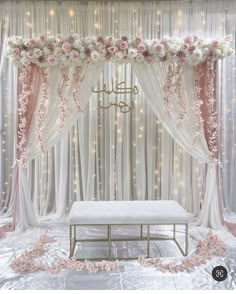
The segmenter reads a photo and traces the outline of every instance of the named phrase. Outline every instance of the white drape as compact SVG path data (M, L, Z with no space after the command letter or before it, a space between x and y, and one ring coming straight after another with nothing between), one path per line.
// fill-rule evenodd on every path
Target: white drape
M72 126L81 113L79 109L77 108L72 96L73 87L72 78L74 72L74 68L70 66L69 73L69 79L68 86L64 89L63 94L66 99L65 110L66 114L65 123L65 127L60 132L56 131L59 124L59 118L60 112L58 107L60 103L60 100L57 93L58 87L62 81L62 75L58 66L49 67L49 82L48 95L49 95L47 112L44 121L43 120L44 128L42 134L43 145L44 145L46 151L64 136ZM99 78L104 65L101 63L95 63L93 64L85 65L80 75L84 77L78 89L78 95L82 110L84 109L92 94L91 88L96 83ZM36 157L39 152L41 151L38 139L36 135L37 125L37 120L34 116L33 124L29 131L26 154L28 159L29 160ZM39 102L36 110L39 106Z
M69 73L69 80L62 94L66 97L65 110L66 114L65 121L65 125L61 132L57 132L58 122L60 113L58 107L60 100L57 93L58 87L62 81L62 76L58 65L49 69L48 77L49 81L48 90L48 105L44 120L43 119L44 126L42 133L42 141L44 150L50 149L57 141L62 140L62 146L64 146L64 151L61 155L61 161L64 165L65 170L67 170L66 162L66 158L68 155L68 144L65 140L65 136L71 128L75 120L81 114L75 104L72 98L73 85L73 81L72 77L74 73L74 68L71 66ZM27 174L25 168L19 166L19 192L17 210L17 223L20 224L21 229L38 224L34 210L31 201L31 193L29 187L29 183L27 179ZM98 63L84 66L80 76L84 77L79 87L78 92L78 96L81 101L81 108L83 109L87 103L92 93L91 88L96 82L100 75L103 65L102 63ZM32 123L29 131L26 152L27 160L34 158L41 152L40 143L36 135L37 127L37 110L40 105L40 97L43 93L33 93L33 95L38 95L38 104L32 119ZM65 201L63 201L67 192L67 183L69 175L59 178L59 191L58 198L56 202L56 206L57 216L62 216L65 212Z
M166 114L166 109L163 98L165 94L163 89L165 84L168 68L168 64L164 63L156 63L151 65L134 63L133 66L148 100L151 105L153 110L156 114L165 128L178 143L190 154L201 161L207 163L209 162L209 152L202 128L199 138L193 146L193 138L196 131L196 115L192 108L194 99L193 95L194 91L194 74L193 67L185 65L183 78L182 97L187 107L186 117L181 126L177 127L178 110L177 93L174 93L170 98L173 105L173 112ZM217 186L216 167L208 164L208 168L206 182L206 189L202 211L197 222L200 225L208 226L216 229L222 227L222 218L220 212L220 206Z

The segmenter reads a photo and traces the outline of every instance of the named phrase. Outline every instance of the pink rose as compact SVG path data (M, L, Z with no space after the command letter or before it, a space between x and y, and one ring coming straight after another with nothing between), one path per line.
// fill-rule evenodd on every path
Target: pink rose
M139 45L142 41L143 40L139 37L136 37L135 40L136 45Z
M85 49L85 54L88 56L90 56L91 52L92 51L88 48Z
M126 41L122 41L119 46L120 49L123 50L127 49L128 47L128 43Z
M56 41L59 42L60 42L64 41L64 37L60 34L59 33L56 37Z
M117 50L117 48L115 47L110 47L107 49L110 53L115 54L115 53Z
M58 62L57 61L54 55L49 55L47 59L47 60L50 65L54 65Z
M128 37L124 36L122 36L121 39L123 41L128 42Z
M106 40L108 41L106 42L113 43L114 39L112 36L109 36L109 38L108 36Z
M212 58L214 54L212 50L210 50L207 55L207 56L211 58L211 56Z
M60 57L62 54L62 49L58 47L56 48L55 48L53 53L56 57Z
M29 51L28 53L27 51L27 57L31 59L34 58L34 54L33 51Z
M53 50L54 46L54 43L50 42L51 43L48 43L46 47L50 50Z
M71 44L68 42L64 42L62 46L62 50L66 53L69 53L71 50Z
M219 47L219 41L215 40L214 39L211 43L212 47L217 48Z
M46 42L46 36L44 35L40 35L39 38L40 42L42 42L42 43Z
M28 39L28 44L30 47L34 47L36 45L36 41L34 39L30 39L29 41Z
M164 49L164 45L162 44L157 44L155 47L155 51L158 52L158 53L163 51Z
M104 41L104 38L102 36L98 36L97 38L97 42L100 43L102 43L103 45Z
M101 42L97 42L96 44L96 48L99 50L103 48L103 44Z
M98 52L100 56L105 56L106 54L106 50L104 49L100 49Z
M142 43L141 42L138 46L138 52L142 52L141 53L146 51L146 46Z
M147 56L145 59L148 64L150 64L154 63L154 58L151 56Z
M188 50L189 52L193 52L196 48L196 46L192 46L194 45L190 46L189 46Z
M189 44L193 42L193 37L189 35L190 36L186 36L184 40L185 43Z
M105 58L108 60L110 60L111 54L110 52L107 52Z
M78 52L73 50L72 52L71 50L70 57L72 61L78 60L79 56L79 53Z
M35 48L33 52L34 52L34 56L37 58L40 58L38 57L42 56L42 54L43 54L41 50L37 48Z
M74 42L74 39L72 35L70 35L66 40L67 42L72 43Z
M44 56L40 56L38 59L39 62L42 63L46 62L45 57Z
M13 48L11 52L12 52L13 56L18 57L16 56L20 56L20 49L16 47L14 48Z

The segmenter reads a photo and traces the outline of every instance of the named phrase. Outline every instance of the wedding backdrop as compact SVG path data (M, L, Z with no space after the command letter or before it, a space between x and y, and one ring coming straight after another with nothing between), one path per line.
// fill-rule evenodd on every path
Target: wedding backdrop
M80 200L177 200L192 216L192 224L222 230L228 236L224 227L224 219L230 222L234 221L236 210L235 185L235 122L236 96L235 53L235 23L236 3L232 1L191 1L123 2L32 1L1 1L0 6L0 24L1 28L0 49L0 137L0 180L1 194L0 205L3 224L13 217L13 226L20 230L42 225L46 219L56 220L67 216L73 202ZM11 226L6 226L4 231L13 230Z

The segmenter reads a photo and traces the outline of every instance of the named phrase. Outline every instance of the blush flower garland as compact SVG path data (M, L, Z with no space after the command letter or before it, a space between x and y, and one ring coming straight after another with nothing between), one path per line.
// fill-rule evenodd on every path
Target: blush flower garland
M73 77L73 89L72 93L73 99L77 108L78 108L78 111L83 112L80 106L80 103L78 95L78 91L80 84L84 79L84 76L81 76L82 71L82 67L80 66L76 66L74 70Z
M48 265L48 263L36 262L34 258L42 257L45 252L45 245L55 240L52 239L45 235L44 235L33 245L32 249L23 251L19 256L13 258L10 265L13 271L18 272L28 272L45 271L51 273L56 273L63 269L79 271L86 270L92 273L96 273L99 271L110 271L119 268L119 261L111 262L105 261L93 263L86 260L83 262L79 261L74 257L67 259L60 258L54 265ZM199 242L197 246L196 255L186 258L182 261L179 262L175 261L168 263L164 263L162 258L150 258L146 259L144 256L138 257L138 262L145 267L154 267L163 272L177 273L178 272L189 271L196 267L206 263L214 256L224 256L226 249L226 247L223 241L219 240L219 238L210 231L206 239Z
M187 258L179 262L175 261L168 263L163 262L163 260L159 258L155 258L147 259L143 256L139 257L139 262L145 267L154 267L163 272L177 273L178 272L189 271L196 267L207 263L207 261L212 259L213 256L224 256L226 249L225 243L222 241L215 235L210 231L207 236L206 240L199 241L195 255Z
M192 144L196 144L197 140L199 140L200 136L204 126L204 121L202 117L201 104L202 106L203 102L200 97L201 88L200 83L200 81L203 75L204 75L202 67L198 65L195 67L194 84L193 103L192 109L194 113L196 118L196 122L195 127L196 127L195 134L193 138Z
M40 68L39 71L41 83L41 93L42 93L39 98L39 106L38 110L36 114L37 120L37 127L36 134L38 138L40 146L42 152L44 152L44 148L43 143L42 134L44 126L43 124L45 119L48 102L48 69L46 68Z
M26 167L26 153L27 131L27 113L28 103L31 95L30 88L30 82L32 66L31 65L27 65L23 67L19 77L19 80L22 87L22 91L20 95L19 96L18 117L19 121L18 128L18 134L17 132L18 138L17 149L20 155L19 162L20 160L20 165Z
M208 120L207 122L208 126L207 130L209 135L209 140L208 145L209 143L210 159L210 163L214 165L218 162L217 157L218 148L217 147L217 139L218 133L217 118L217 114L215 105L216 101L214 93L215 93L215 87L214 83L215 79L215 73L214 62L210 61L207 61L207 82L206 93L208 100L207 104L208 116Z
M88 36L84 38L80 38L78 34L74 34L67 37L61 35L53 36L48 36L42 35L37 38L25 39L19 36L14 36L9 39L6 45L6 56L15 64L19 66L25 66L31 63L35 63L39 66L54 66L61 62L67 64L80 65L86 63L103 61L126 62L144 62L151 64L157 61L186 62L194 65L205 61L209 59L214 60L221 59L232 54L235 51L230 47L231 37L227 36L219 39L204 39L194 35L189 35L183 38L171 37L167 37L162 40L156 39L146 40L139 36L133 39L123 36L117 39L112 36L102 37L104 36L92 37Z
M62 77L62 81L60 85L58 85L57 91L57 95L59 98L60 102L58 106L59 112L59 124L57 128L57 131L60 133L63 128L64 128L66 116L65 103L66 105L66 99L63 93L65 89L68 85L69 77L69 67L62 64L60 65L60 70Z

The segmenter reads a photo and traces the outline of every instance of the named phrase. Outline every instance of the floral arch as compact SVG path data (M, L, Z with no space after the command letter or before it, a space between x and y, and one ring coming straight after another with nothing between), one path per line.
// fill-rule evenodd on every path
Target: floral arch
M7 56L17 67L19 97L18 101L17 159L14 174L15 188L14 223L23 228L38 224L31 202L26 175L26 162L36 157L39 152L44 152L63 136L77 118L79 112L82 112L92 93L91 89L97 81L103 68L104 62L131 63L139 80L145 95L162 124L174 139L191 155L208 165L204 203L196 224L218 228L222 226L223 222L220 193L217 178L218 150L217 141L217 114L215 110L217 96L216 81L218 65L217 61L232 54L234 50L230 46L230 37L211 40L201 38L197 36L188 36L184 38L166 38L162 40L144 40L139 36L130 41L126 36L116 39L111 36L105 37L91 37L81 38L76 34L66 37L59 35L55 37L40 36L39 38L26 40L21 37L11 37L6 45Z

